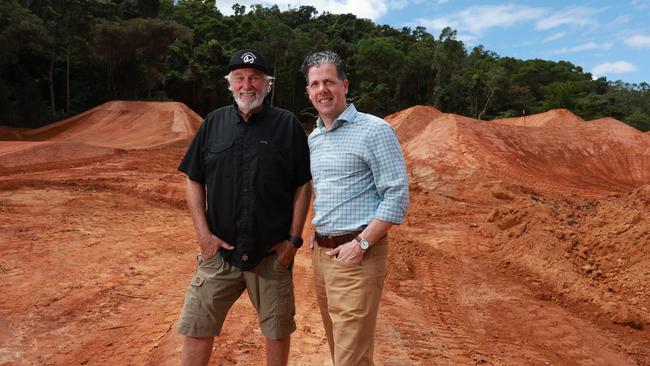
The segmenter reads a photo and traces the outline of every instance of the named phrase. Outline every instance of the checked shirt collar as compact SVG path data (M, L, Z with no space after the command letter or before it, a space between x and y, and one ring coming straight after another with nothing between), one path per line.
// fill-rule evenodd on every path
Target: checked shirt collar
M336 119L331 128L327 130L321 117L317 118L316 125L321 132L329 132L333 131L342 126L346 123L353 123L356 118L358 113L354 105L350 104L340 116Z

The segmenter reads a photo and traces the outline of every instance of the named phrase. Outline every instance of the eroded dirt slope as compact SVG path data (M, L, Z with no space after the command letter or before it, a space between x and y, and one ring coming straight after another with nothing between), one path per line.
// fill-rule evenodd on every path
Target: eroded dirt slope
M510 123L480 122L417 107L402 115L398 131L420 131L402 140L410 168L412 204L406 223L392 231L390 264L377 332L376 362L382 365L650 365L649 297L650 191L647 172L647 135L617 128L617 120L597 123L600 135L580 130L582 121L568 135L587 140L603 136L608 147L590 157L585 151L596 142L575 141L534 127ZM188 140L166 141L164 146L133 149L120 148L119 152L93 157L92 150L103 143L91 132L91 141L75 141L90 148L71 155L61 154L44 166L29 162L28 150L19 151L15 142L0 142L0 149L14 149L15 156L28 161L30 169L0 167L0 293L0 365L178 365L182 339L173 331L197 252L191 221L184 203L184 177L175 171ZM328 352L313 292L309 253L306 247L299 252L294 270L298 329L294 334L290 365L330 365ZM212 365L263 365L263 342L246 295L233 307L222 336L216 340ZM73 134L63 127L42 145ZM74 123L76 136L84 136L82 117ZM606 159L613 152L611 167L597 167L598 159ZM125 103L113 114L130 113L130 103ZM117 141L124 136L107 135L107 141ZM621 155L636 153L633 159L621 159ZM579 164L588 164L583 170L574 170Z
M0 150L0 165L3 169L22 170L39 169L60 161L90 162L120 153L124 150L154 148L190 139L201 122L201 118L184 104L175 102L138 102L112 101L62 121L33 130L5 128L0 128Z
M419 134L403 144L415 183L431 187L441 178L452 177L460 179L475 175L479 179L499 179L534 187L550 192L569 192L578 191L589 194L605 194L611 191L630 191L650 181L650 140L647 135L613 119L603 119L592 122L586 122L567 111L551 111L539 116L528 116L526 126L519 123L524 119L486 122L451 114L443 114L433 118L426 123L417 121L422 130Z

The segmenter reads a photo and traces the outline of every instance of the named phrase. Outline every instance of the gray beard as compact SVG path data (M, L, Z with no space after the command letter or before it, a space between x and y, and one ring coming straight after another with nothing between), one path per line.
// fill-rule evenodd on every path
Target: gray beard
M236 103L240 109L246 111L250 111L259 108L263 103L265 97L266 97L267 93L262 92L260 93L256 93L255 99L251 101L244 101L239 98L239 92L233 92L233 97Z

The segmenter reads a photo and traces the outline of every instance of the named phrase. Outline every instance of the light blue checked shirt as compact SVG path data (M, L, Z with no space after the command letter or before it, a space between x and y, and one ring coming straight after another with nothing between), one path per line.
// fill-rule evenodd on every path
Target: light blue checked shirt
M384 120L369 114L359 113L351 103L333 124L330 130L326 129L321 118L316 121L316 127L309 137L310 158L314 189L314 217L312 223L319 234L330 236L340 235L363 229L375 218L387 222L398 224L403 223L409 203L408 180L406 172L406 166L396 134L392 127Z

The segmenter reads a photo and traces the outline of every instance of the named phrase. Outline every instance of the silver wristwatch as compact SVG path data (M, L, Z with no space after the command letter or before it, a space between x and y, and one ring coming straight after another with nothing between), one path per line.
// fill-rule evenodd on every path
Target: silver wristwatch
M369 246L369 242L365 239L364 239L359 236L357 236L356 239L360 248L365 251L367 251L370 245Z

